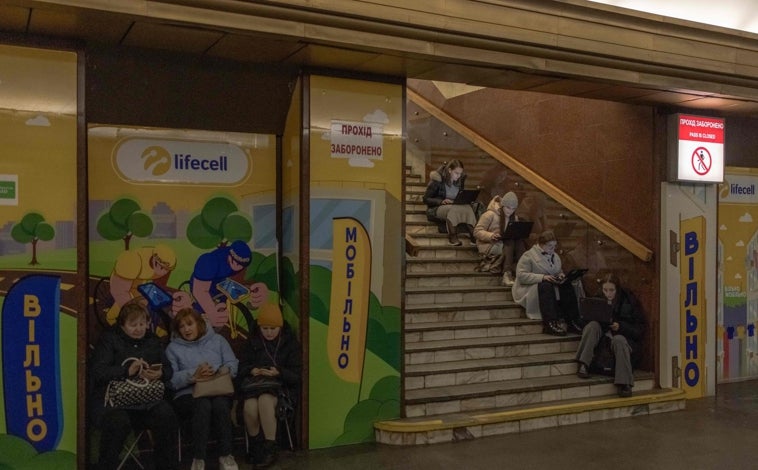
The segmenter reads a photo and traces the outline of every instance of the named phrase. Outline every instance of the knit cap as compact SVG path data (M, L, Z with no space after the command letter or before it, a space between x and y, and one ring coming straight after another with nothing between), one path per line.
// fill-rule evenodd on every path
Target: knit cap
M281 311L278 305L273 303L266 303L259 308L257 322L259 326L276 327L283 327L283 319Z
M514 210L518 207L518 198L514 192L508 192L501 197L502 205Z

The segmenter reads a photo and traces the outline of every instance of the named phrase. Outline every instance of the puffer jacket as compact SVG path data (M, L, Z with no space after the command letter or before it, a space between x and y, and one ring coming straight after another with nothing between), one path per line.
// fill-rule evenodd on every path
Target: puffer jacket
M426 216L429 221L438 222L440 218L436 217L437 209L445 198L445 186L443 177L444 165L439 168L431 171L429 177L429 182L422 200L427 206ZM459 191L465 189L465 183L466 175L464 172L459 179L453 184L458 187Z
M192 378L199 365L206 362L215 370L222 366L228 367L232 378L236 376L239 362L226 339L214 331L210 324L206 322L207 329L205 334L195 341L187 341L177 334L173 336L166 350L167 357L172 366L174 373L171 383L175 391L175 397L191 393L193 388Z
M500 233L504 230L504 225L501 220L502 197L498 195L491 199L485 211L480 217L473 231L477 247L479 254L488 255L492 247L498 243L502 243L502 240L493 241L493 235ZM506 223L519 220L515 214L512 215Z

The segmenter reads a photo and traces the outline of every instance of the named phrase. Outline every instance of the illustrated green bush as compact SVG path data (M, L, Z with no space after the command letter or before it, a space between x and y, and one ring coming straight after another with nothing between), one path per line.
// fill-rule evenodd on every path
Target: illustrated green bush
M400 348L400 310L396 307L383 307L376 296L371 291L369 301L369 314L366 337L366 348L375 354L399 372L401 359ZM311 266L311 281L310 316L315 319L325 324L329 324L329 305L331 293L331 270L320 266Z
M54 239L55 231L53 226L46 222L41 214L33 212L25 214L20 222L12 226L11 231L11 237L16 241L23 244L32 243L32 258L29 264L34 265L39 264L37 257L37 244L38 240L47 241Z
M212 249L220 246L224 246L231 241L238 240L248 242L252 239L253 227L251 219L239 210L236 204L227 197L220 196L213 198L206 202L199 214L191 219L187 227L186 234L188 240L195 246L202 249Z
M132 237L147 237L153 232L153 223L152 219L146 212L142 211L139 203L132 199L127 198L123 198L114 202L107 212L103 213L98 220L96 227L98 233L107 240L123 240L125 250L129 250L130 241Z
M76 468L76 455L70 452L64 451L52 451L39 454L29 442L16 436L4 434L0 434L0 470L35 470L53 468L60 470L72 470Z
M340 445L364 442L371 442L375 440L374 423L378 421L397 418L400 414L399 394L400 380L399 376L386 376L376 383L369 394L369 398L356 403L349 411L345 419L343 433L335 439L334 444Z

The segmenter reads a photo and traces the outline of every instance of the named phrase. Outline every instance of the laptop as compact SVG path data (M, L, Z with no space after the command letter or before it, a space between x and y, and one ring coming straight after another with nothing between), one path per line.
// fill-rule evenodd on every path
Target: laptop
M509 223L505 230L501 235L501 239L524 239L528 238L532 230L533 222L527 221L514 221Z
M573 269L568 272L562 280L558 284L570 283L577 279L581 278L585 274L590 270L585 268L581 268L579 269Z
M584 297L579 299L579 310L581 318L586 322L592 321L596 321L602 324L608 324L612 323L612 307L605 298L589 297Z
M453 204L470 204L474 202L477 198L481 190L477 189L470 190L468 189L464 189L459 191L456 197L453 201Z

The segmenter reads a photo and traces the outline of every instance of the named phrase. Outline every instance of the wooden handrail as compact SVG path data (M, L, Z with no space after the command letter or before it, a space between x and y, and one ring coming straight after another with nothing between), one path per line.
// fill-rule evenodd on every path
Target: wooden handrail
M621 246L643 261L648 262L652 260L653 251L618 228L570 196L482 136L456 119L410 88L407 88L407 97L414 103L483 150L507 166L589 224L616 242Z

